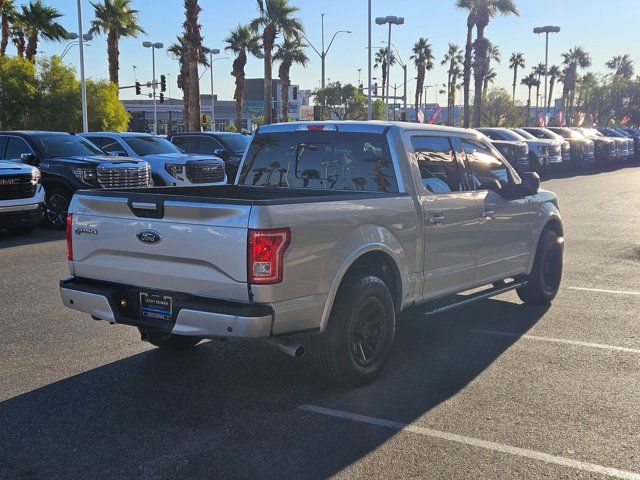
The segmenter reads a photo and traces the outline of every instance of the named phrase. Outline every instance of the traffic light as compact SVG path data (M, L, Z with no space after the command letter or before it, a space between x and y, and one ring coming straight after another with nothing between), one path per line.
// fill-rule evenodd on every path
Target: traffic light
M207 123L207 116L206 114L202 114L202 119L201 123L203 124Z
M135 84L136 95L140 95L141 93L141 86L140 82L136 81Z
M164 98L164 93L161 92L159 96L159 99L160 103L164 103L165 97Z
M160 88L161 92L165 92L166 90L167 85L166 81L166 77L165 75L161 75L160 78Z
M292 96L293 100L297 100L298 98L298 87L296 86L295 85L292 89Z

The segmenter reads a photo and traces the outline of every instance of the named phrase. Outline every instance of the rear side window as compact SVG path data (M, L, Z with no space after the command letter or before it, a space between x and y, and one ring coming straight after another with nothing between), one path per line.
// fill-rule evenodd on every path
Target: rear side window
M461 170L455 157L450 141L447 137L431 137L413 136L411 140L420 172L423 184L427 190L433 193L449 193L463 191L464 187Z
M174 136L171 140L172 143L187 153L198 153L199 143L199 138L196 136Z
M388 193L399 192L397 178L384 134L355 133L349 132L325 132L302 131L258 134L253 138L239 181L239 185L268 187L363 191Z
M22 154L29 154L33 153L31 149L28 145L23 139L19 137L12 137L8 137L8 145L7 143L5 158L9 160L19 160Z

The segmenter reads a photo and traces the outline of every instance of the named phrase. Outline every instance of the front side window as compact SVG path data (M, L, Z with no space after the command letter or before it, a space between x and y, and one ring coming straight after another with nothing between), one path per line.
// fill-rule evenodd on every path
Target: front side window
M99 148L85 138L76 135L58 134L51 134L47 135L38 135L30 138L43 158L65 157L72 156L95 156L104 154Z
M398 184L385 136L381 134L359 133L347 132L297 131L260 134L256 135L247 153L246 162L239 179L239 185L286 188L300 188L381 192L399 192Z
M470 140L462 140L462 146L465 153L470 172L474 190L484 190L489 183L496 180L504 187L509 185L511 176L517 184L521 181L515 172L509 168L489 146L481 142Z
M31 154L32 152L31 148L28 145L22 138L16 137L8 137L8 141L6 151L5 158L9 160L20 160L22 154Z
M426 189L433 193L449 193L463 191L464 186L460 169L455 157L450 141L447 137L427 137L418 136L410 138L413 147L423 183Z
M213 138L204 136L200 138L200 142L198 150L200 154L212 155L216 149L223 149L222 145Z
M147 155L168 154L181 153L175 145L164 139L151 136L128 136L124 138L125 143L133 150L136 155L142 157Z

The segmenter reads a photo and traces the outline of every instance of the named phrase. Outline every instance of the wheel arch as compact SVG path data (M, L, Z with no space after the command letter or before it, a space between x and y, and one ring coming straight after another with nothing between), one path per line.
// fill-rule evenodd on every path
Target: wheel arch
M564 227L558 211L555 205L551 204L551 207L546 207L547 213L543 218L543 219L533 231L534 239L531 252L531 256L527 273L528 275L532 271L539 242L542 235L546 230L551 229L563 238L564 234Z

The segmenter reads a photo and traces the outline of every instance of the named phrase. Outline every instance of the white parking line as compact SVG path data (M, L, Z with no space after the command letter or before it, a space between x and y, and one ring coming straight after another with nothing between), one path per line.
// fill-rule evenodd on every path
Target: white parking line
M623 295L640 296L640 292L636 291L621 291L617 290L599 289L595 288L577 287L566 287L570 290L604 293Z
M640 354L640 349L594 343L559 338L536 336L537 335L519 334L507 332L479 329L473 329L470 331L493 335L522 338L537 341L549 342L573 345L587 347L595 348L613 351L617 351L629 353Z
M356 414L310 405L304 405L297 407L302 410L338 418L389 428L403 432L408 432L490 450L531 459L561 466L622 479L635 480L640 480L640 473L631 472L580 461L536 451L479 439L397 422Z

